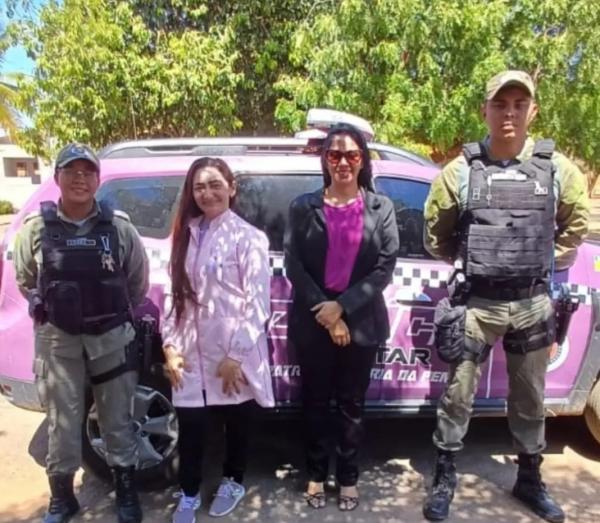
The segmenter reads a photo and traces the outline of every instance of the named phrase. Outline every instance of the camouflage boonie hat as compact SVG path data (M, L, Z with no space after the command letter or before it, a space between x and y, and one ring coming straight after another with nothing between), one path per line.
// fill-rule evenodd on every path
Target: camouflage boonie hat
M57 169L62 168L71 162L77 160L86 160L93 164L97 171L99 172L100 168L100 163L95 153L88 145L77 143L70 143L60 150L57 156L55 167Z
M486 100L490 100L496 96L501 89L510 86L517 86L526 90L532 98L535 96L535 88L534 83L530 75L524 71L514 70L507 70L496 75L489 80L486 85Z

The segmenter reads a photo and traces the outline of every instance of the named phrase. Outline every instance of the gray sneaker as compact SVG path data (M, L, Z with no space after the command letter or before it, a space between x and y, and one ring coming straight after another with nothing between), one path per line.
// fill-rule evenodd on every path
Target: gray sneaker
M209 515L215 517L223 516L229 514L238 504L245 494L245 489L243 486L228 478L223 478L212 503L209 510Z
M201 499L199 494L193 497L185 496L182 490L179 492L174 494L174 497L179 497L179 502L177 508L173 514L172 523L196 523L195 511L201 506Z

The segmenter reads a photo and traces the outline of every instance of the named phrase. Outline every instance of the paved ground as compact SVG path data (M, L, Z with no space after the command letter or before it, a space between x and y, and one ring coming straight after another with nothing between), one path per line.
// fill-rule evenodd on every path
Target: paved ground
M429 444L433 420L388 420L368 421L368 443L363 456L363 473L360 483L363 504L353 514L340 514L336 508L332 489L328 507L321 512L307 509L301 498L302 482L301 424L297 421L275 420L261 422L252 446L252 461L247 479L248 495L235 513L222 521L253 522L329 522L383 523L423 521L420 510L431 467L432 451ZM540 520L529 515L509 494L516 470L504 419L477 419L473 423L465 451L459 459L460 482L450 522L470 521L476 523L526 523ZM42 415L15 408L0 397L0 452L2 456L2 473L0 477L0 523L25 523L39 520L47 501L47 488L42 464L47 443ZM565 418L549 421L549 448L544 465L545 479L570 515L569 521L580 523L598 523L600 518L600 446L591 440L579 418ZM85 511L73 522L114 522L110 487L89 474L79 473L78 494ZM142 494L146 523L166 522L175 505L172 487ZM218 434L214 432L210 439L210 450L205 469L204 499L208 499L217 481L222 448ZM201 509L198 521L210 521L205 509Z

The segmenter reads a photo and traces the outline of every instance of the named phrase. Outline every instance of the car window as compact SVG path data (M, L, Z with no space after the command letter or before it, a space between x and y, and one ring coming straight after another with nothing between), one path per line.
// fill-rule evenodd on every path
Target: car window
M172 222L180 189L183 185L184 176L160 176L156 177L127 178L115 180L109 180L100 187L96 198L108 201L114 209L122 210L128 214L133 224L142 236L153 238L167 238L170 234Z
M423 233L424 221L423 214L424 204L430 187L428 183L398 178L384 177L376 177L375 182L376 191L387 195L394 203L399 233L400 244L399 257L406 258L432 258L423 246Z
M283 251L283 236L287 221L289 206L292 200L301 194L317 190L323 183L321 173L317 174L297 175L238 175L237 180L237 192L234 209L241 217L267 234L271 251Z
M422 165L425 163L416 158L409 155L404 155L390 152L386 151L380 151L379 154L381 160L396 161L404 163L410 163L418 165Z

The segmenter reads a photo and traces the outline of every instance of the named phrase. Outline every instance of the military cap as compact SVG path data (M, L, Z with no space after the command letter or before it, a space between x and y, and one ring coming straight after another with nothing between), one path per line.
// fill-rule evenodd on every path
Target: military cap
M522 88L529 93L532 98L535 96L535 88L534 83L530 75L524 71L516 70L506 70L492 77L486 84L486 100L490 100L494 98L502 88L513 86L517 86Z
M70 143L61 149L57 155L55 167L56 169L63 168L71 162L77 160L86 160L93 164L98 172L100 169L100 163L98 158L92 149L87 145L79 143Z

